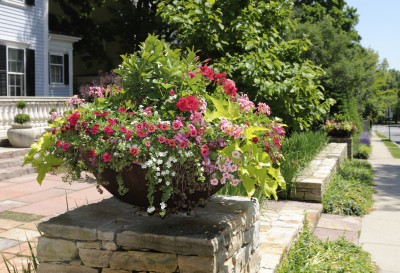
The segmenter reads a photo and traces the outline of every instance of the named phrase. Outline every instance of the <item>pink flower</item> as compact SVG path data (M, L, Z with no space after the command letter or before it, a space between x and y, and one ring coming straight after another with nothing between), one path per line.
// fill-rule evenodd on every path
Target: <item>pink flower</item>
M265 114L268 116L270 115L270 108L267 104L263 103L258 103L257 111L260 113Z
M136 157L139 153L139 149L135 146L134 146L130 148L129 153L134 156Z
M145 127L143 123L138 123L135 125L135 129L138 131L142 131Z
M143 111L146 116L150 116L152 113L152 107L150 106L148 107L146 107Z
M173 96L176 94L174 90L170 90L169 93L172 97Z
M218 185L218 181L219 183L218 179L214 178L210 180L211 185L215 186Z
M57 142L55 144L56 147L58 147L62 146L62 142L59 140L57 140Z
M169 126L170 127L168 124L164 123L160 123L159 125L158 123L158 128L159 128L164 131L169 130Z
M277 148L281 148L280 140L278 138L274 137L273 140Z
M208 67L207 63L206 65L202 66L200 66L201 73L205 76L210 80L214 80L214 72L212 68Z
M110 128L112 127L108 125L104 127L103 131L107 134L112 135L114 132L112 128Z
M197 131L195 128L194 130L190 130L189 133L190 136L192 137L196 137L197 135Z
M152 133L156 131L157 130L157 126L155 126L155 125L150 123L150 124L147 125L147 128L148 132Z
M167 142L168 140L168 139L162 136L159 136L158 138L158 142L162 144Z
M151 146L151 142L147 140L145 143L146 147L150 147Z
M116 124L118 122L114 119L108 118L108 122L111 126Z
M104 163L105 162L106 163L110 161L112 157L109 153L105 153L102 157Z
M209 155L209 148L205 143L204 145L202 145L201 150L201 154L204 158L205 157Z
M172 128L175 130L179 130L183 125L181 121L179 120L175 120L172 125Z
M188 72L188 74L190 78L194 78L195 76L193 72Z
M61 146L63 151L65 152L70 148L70 144L66 142L61 145L63 146Z
M240 183L240 180L238 179L234 179L231 181L231 185L235 187Z

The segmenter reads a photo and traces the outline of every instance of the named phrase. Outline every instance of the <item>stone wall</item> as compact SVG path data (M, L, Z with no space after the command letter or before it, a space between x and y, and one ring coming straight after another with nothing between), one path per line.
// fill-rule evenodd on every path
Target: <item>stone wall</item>
M329 183L331 175L335 172L340 163L348 157L347 143L329 143L310 163L295 180L295 192L291 193L290 199L295 200L321 202L322 196L327 183Z
M248 198L232 197L213 197L204 208L196 208L191 211L191 215L181 214L167 215L163 220L158 216L149 216L133 206L111 198L98 203L85 206L58 216L39 224L38 229L43 234L39 239L37 251L37 257L40 263L38 273L77 273L81 272L94 273L126 273L137 272L172 273L259 273L261 258L259 252L259 205Z

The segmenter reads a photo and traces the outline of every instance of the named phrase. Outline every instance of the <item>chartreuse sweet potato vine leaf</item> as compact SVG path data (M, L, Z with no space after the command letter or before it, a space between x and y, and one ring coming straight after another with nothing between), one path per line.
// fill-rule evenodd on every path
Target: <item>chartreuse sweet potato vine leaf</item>
M49 152L54 145L54 137L49 133L45 133L36 143L31 146L31 150L24 156L24 160L23 165L27 164L31 164L36 170L38 174L37 178L37 182L41 185L47 173L54 169L54 166L59 166L63 161L63 159L57 157Z
M248 195L252 197L258 188L267 196L272 196L277 200L276 190L279 186L283 188L285 187L285 182L280 172L279 167L274 166L269 154L251 140L268 130L267 128L260 126L249 126L244 131L245 141L241 141L238 139L232 144L220 151L220 154L228 157L232 159L234 163L239 164L239 176ZM215 110L206 112L206 120L211 121L218 119L236 120L243 117L238 107L234 107L234 102L222 100L209 96L208 97L213 103ZM241 159L232 158L232 151L239 151L241 155Z

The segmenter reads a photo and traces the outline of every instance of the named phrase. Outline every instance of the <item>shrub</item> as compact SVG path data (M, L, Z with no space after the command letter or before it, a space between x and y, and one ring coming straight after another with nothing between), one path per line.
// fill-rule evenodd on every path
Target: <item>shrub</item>
M22 110L22 109L26 108L27 104L26 101L22 100L21 100L17 102L16 105L17 108Z
M361 159L368 159L371 153L371 149L368 145L360 143L357 148L357 150L353 156L354 158Z
M30 122L30 115L28 114L17 114L14 118L14 122L17 123L22 124Z
M372 198L373 190L372 186L373 176L371 165L367 162L363 161L354 160L352 161L346 161L338 171L332 178L322 198L323 210L324 213L328 213L344 215L357 215L359 216L367 214L373 203Z
M376 272L369 253L365 251L360 247L342 238L336 241L320 241L317 237L313 236L308 227L305 227L295 245L289 252L288 257L281 265L278 269L277 273L308 272L334 272L339 273L343 272L352 273L357 273L361 272L366 273L372 273Z

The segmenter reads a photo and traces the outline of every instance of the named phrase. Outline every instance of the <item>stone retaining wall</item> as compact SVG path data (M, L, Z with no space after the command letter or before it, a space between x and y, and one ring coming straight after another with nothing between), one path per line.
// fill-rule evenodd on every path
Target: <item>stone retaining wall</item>
M39 239L37 250L37 257L40 263L38 273L77 273L81 272L94 273L129 273L133 272L176 273L259 273L261 258L259 254L259 232L260 226L259 205L248 198L232 197L213 197L204 208L193 209L190 216L184 214L168 215L164 220L157 216L150 216L140 211L135 207L111 198L98 203L81 207L53 218L39 224L38 229L43 234Z
M310 163L296 179L295 184L295 192L290 194L290 199L295 200L308 201L321 202L323 193L326 185L330 180L330 178L342 161L348 157L347 143L329 143Z

